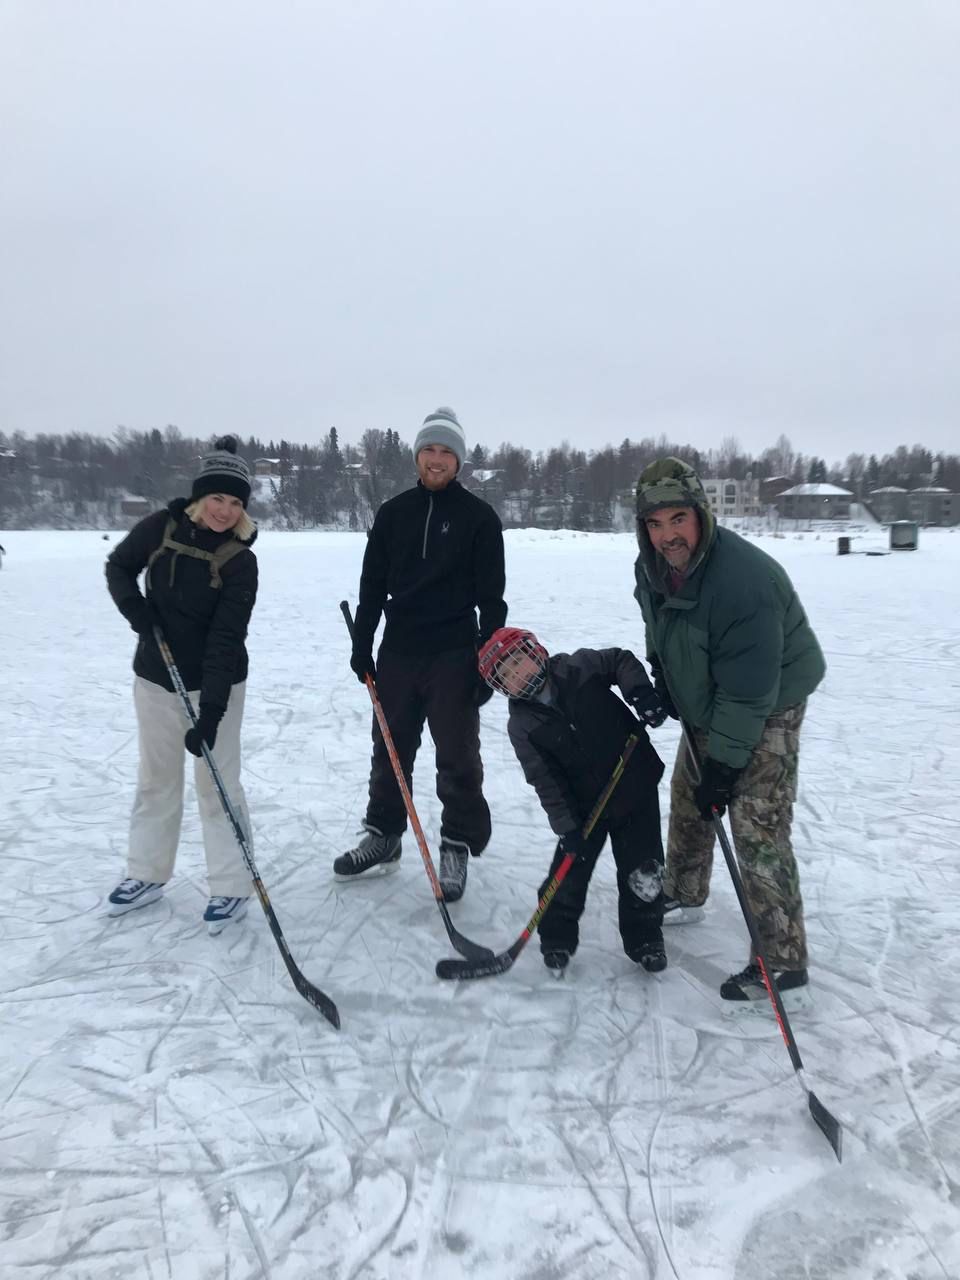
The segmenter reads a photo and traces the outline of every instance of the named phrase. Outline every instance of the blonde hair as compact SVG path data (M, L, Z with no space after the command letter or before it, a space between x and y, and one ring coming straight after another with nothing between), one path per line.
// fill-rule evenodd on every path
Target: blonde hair
M247 542L256 530L256 526L245 509L242 509L239 519L230 532L240 541ZM194 524L200 523L200 512L204 501L204 497L209 495L204 496L190 503L185 509L185 513Z

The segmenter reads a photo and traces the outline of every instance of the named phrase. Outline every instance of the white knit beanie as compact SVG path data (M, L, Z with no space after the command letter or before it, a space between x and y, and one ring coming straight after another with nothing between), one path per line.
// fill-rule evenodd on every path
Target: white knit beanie
M440 407L427 416L414 442L413 452L415 461L421 449L428 445L434 444L444 446L454 452L458 461L458 471L462 468L466 455L466 444L463 430L454 411L448 407Z

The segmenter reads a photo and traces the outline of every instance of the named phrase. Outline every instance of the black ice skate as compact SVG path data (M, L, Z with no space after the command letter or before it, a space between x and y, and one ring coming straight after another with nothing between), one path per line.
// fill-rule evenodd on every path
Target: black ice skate
M463 895L466 883L470 850L466 843L441 836L439 851L439 871L438 876L445 903L457 902Z
M705 915L702 906L688 906L671 897L666 897L664 901L664 918L663 923L667 925L690 924L701 921Z
M337 879L348 880L369 871L391 872L397 869L401 854L401 836L382 833L379 829L365 823L363 825L364 834L357 846L336 858L333 865L334 873Z
M761 1008L773 1009L758 962L750 962L741 972L730 976L720 987L721 998L731 1003L730 1008L748 1008L755 1005ZM793 970L772 970L770 975L777 988L784 1006L788 1012L801 1010L809 1007L811 1002L808 989L808 974L805 968Z

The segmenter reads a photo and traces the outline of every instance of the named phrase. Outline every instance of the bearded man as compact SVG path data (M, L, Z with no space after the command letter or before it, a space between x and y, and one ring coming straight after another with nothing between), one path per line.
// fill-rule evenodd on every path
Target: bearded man
M803 1003L808 957L798 870L791 843L792 816L797 787L800 730L808 697L822 680L826 663L789 576L777 561L732 531L717 526L700 479L690 466L673 457L650 464L639 476L636 494L638 552L635 594L644 616L648 656L657 689L670 713L683 719L691 730L703 763L698 783L682 740L671 781L671 807L664 883L665 923L698 920L709 891L715 833L712 814L729 812L738 863L767 957L781 993L797 993L793 1005ZM744 968L721 984L721 997L733 1001L764 1000L765 990L755 955Z

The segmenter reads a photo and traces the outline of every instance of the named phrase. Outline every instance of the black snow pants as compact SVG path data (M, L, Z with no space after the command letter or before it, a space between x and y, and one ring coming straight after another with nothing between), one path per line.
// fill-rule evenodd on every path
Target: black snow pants
M421 740L425 720L436 748L436 790L442 805L441 836L466 843L474 854L481 853L491 838L491 814L482 792L483 770L480 756L479 715L476 699L478 679L474 647L429 655L405 655L382 649L378 650L376 687L408 786L412 789L413 765ZM366 822L386 834L402 834L407 824L406 808L375 716L373 722L373 751Z
M664 864L657 786L653 785L643 791L625 815L609 822L598 821L582 855L576 858L539 925L541 952L564 950L573 954L579 943L579 921L584 909L589 883L598 858L609 834L617 870L619 928L624 950L628 953L662 925L664 896L661 888L651 902L639 896L631 885L631 873L640 872L640 885L647 888L651 876L656 887ZM550 869L538 892L541 897L563 858L559 841Z

